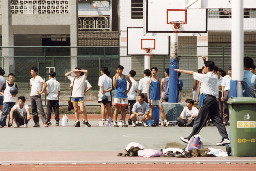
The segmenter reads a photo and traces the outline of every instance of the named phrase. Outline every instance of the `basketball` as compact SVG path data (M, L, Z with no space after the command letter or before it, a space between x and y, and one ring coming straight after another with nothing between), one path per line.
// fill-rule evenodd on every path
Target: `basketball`
M11 95L15 95L18 94L18 89L16 87L12 87L10 90Z
M97 8L97 4L95 3L94 2L92 6L94 7L92 8Z

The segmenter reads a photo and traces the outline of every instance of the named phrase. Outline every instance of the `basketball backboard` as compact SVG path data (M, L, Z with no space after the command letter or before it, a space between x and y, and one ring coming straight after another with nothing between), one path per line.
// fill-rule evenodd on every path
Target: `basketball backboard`
M130 55L145 55L146 52L145 49L151 49L151 53L155 55L169 55L169 36L152 36L146 35L146 37L143 33L143 27L128 27L127 30L127 54Z
M182 28L182 33L207 33L207 9L193 8L193 2L188 0L146 0L145 11L146 9L146 33L173 33L178 31L174 27L174 23L180 23ZM186 9L189 5L190 8Z

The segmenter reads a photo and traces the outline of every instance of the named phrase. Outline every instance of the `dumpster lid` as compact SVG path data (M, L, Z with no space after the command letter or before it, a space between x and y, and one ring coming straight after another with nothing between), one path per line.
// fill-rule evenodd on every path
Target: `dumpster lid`
M256 104L256 98L248 97L233 97L229 99L227 103L230 104Z

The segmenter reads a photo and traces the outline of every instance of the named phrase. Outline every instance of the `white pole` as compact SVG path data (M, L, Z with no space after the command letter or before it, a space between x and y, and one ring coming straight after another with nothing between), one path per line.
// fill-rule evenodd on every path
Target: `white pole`
M244 11L243 0L232 0L232 80L236 80L237 82L238 87L237 88L237 95L238 97L242 97L242 92L241 81L243 81L243 70L244 64L243 62L244 54Z
M150 54L146 53L144 56L144 69L150 69Z
M172 33L171 36L170 41L172 42L170 44L171 48L170 53L170 57L174 59L178 58L177 53L178 55L178 33Z

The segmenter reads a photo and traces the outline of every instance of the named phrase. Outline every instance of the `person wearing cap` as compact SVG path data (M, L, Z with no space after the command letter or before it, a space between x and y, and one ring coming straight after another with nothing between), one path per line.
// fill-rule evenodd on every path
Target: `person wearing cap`
M46 82L47 86L45 93L47 97L47 122L48 126L52 125L51 120L51 114L53 108L55 115L56 126L59 126L59 104L60 88L60 84L56 79L56 73L52 71L49 74L49 80Z
M222 88L221 100L223 103L223 110L222 114L224 115L221 116L223 120L223 123L226 125L228 125L229 117L229 111L227 102L230 96L230 81L232 78L231 79L232 74L231 71L232 71L230 66L228 70L228 75L224 76L221 84Z

